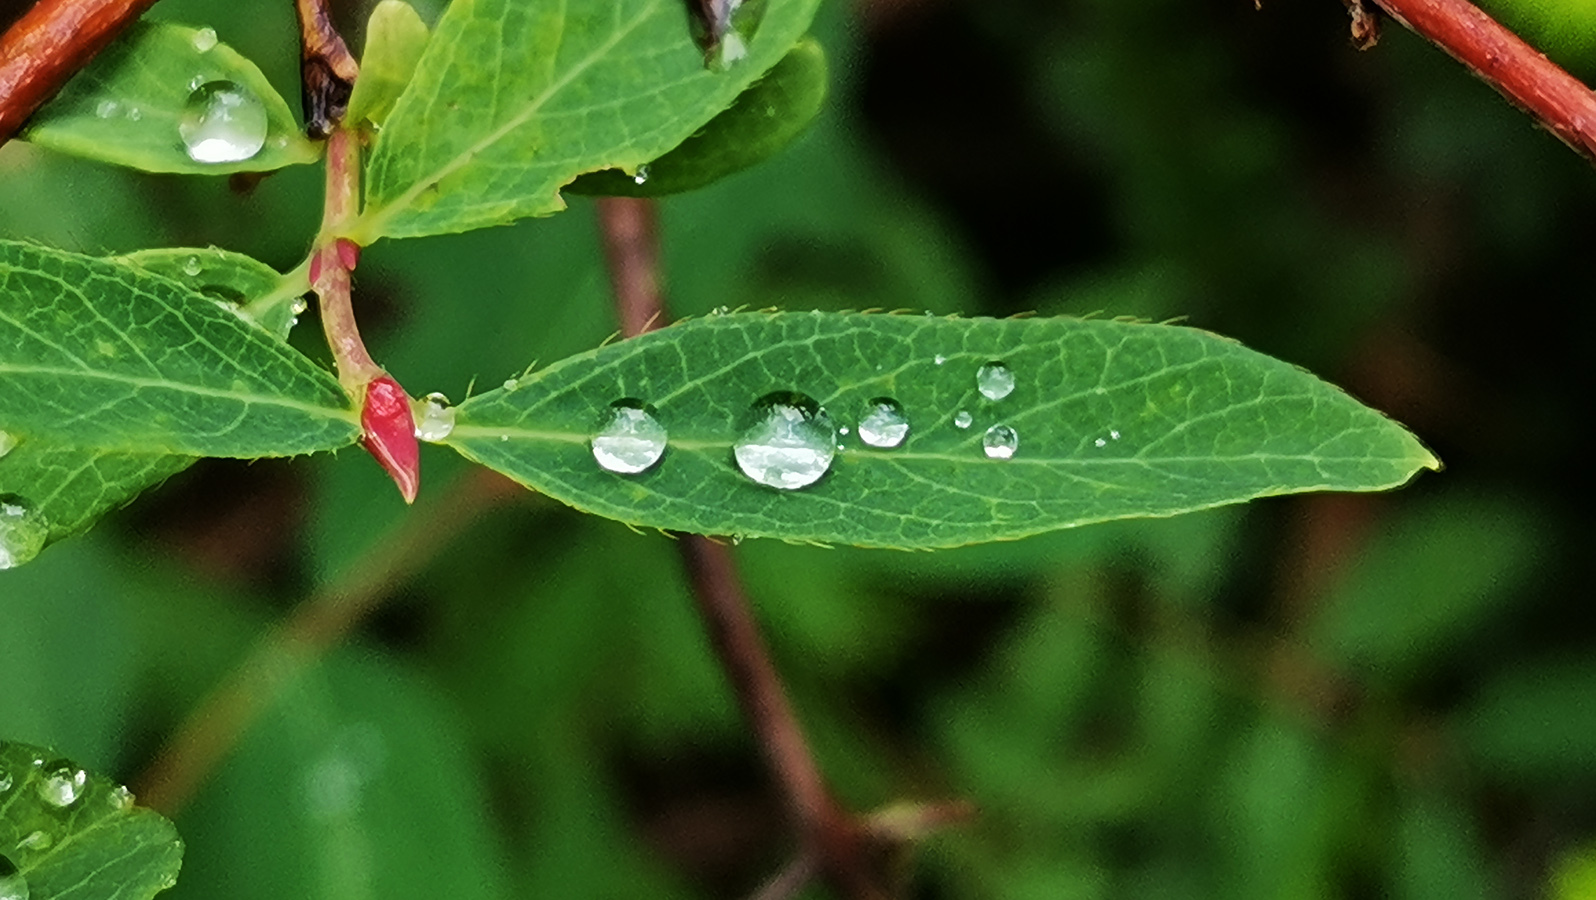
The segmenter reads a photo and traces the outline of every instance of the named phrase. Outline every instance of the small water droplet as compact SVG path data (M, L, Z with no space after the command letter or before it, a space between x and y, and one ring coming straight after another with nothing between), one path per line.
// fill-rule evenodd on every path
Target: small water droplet
M1014 391L1016 384L1015 374L1005 363L993 361L981 366L976 375L977 386L980 393L989 400L998 401L1003 399Z
M1107 443L1106 439L1100 438L1094 439L1094 445L1099 448L1105 447Z
M0 794L3 794L10 790L14 783L14 779L10 772L0 774Z
M104 99L99 102L96 107L95 114L99 119L108 119L119 114L120 110L120 105L117 101L109 99Z
M730 307L722 305L711 309L708 314L710 316L724 316L730 314Z
M0 900L29 900L30 894L30 889L25 878L21 873L18 866L6 855L0 853Z
M129 106L125 115L128 120L133 121L140 121L142 118L142 112L137 106Z
M45 802L58 807L67 807L75 803L82 793L87 781L87 773L66 760L59 760L45 766L43 775L37 786L39 795Z
M973 415L969 412L965 410L960 410L954 417L953 422L956 427L960 429L968 429L973 423Z
M503 382L502 387L505 391L514 391L518 385L517 379L511 378Z
M16 447L18 442L17 439L4 431L0 431L0 458L4 457Z
M1018 435L1014 429L1004 424L997 424L988 429L982 440L984 453L987 457L995 459L1009 459L1015 454L1018 444Z
M53 839L47 832L36 830L18 840L17 849L44 850L53 845Z
M800 394L783 392L770 395L755 403L751 410L752 421L734 444L734 457L743 473L758 483L785 490L802 488L818 481L830 467L836 452L836 428L825 411L809 397Z
M184 274L190 277L197 277L202 270L200 261L197 256L190 256L183 262L182 270Z
M870 401L870 409L858 423L859 437L864 443L877 448L891 448L899 446L906 437L910 426L900 404L890 398L883 397Z
M218 42L218 37L213 28L205 27L195 31L192 40L193 46L198 52L205 53L214 48Z
M133 794L126 786L118 785L110 791L107 798L114 809L121 811L126 811L132 809L135 799Z
M455 422L456 412L446 395L434 391L413 404L412 412L415 423L414 434L420 440L430 442L439 442L447 439L452 432Z
M291 313L296 316L304 313L308 308L308 300L303 295L294 300L291 306Z
M197 162L208 163L238 162L254 157L263 147L268 133L269 123L264 104L246 89L230 81L212 81L198 87L189 95L179 126L179 132L189 156Z
M638 167L632 179L636 185L643 185L648 181L650 174L650 166L645 164Z
M16 495L0 495L0 570L16 567L32 560L43 548L49 536L49 524L26 502Z
M624 474L637 474L649 469L659 461L667 446L667 431L644 404L637 400L630 398L617 401L610 406L591 442L592 454L600 466L609 471Z
M1110 430L1110 438L1113 440L1119 440L1121 437L1121 433L1117 430Z
M839 434L845 436L849 434L850 430L849 426L844 425L839 428Z
M947 357L941 354L937 354L934 358L934 364L938 366L943 365L947 361Z
M206 82L207 79L202 75L196 75L188 82L188 90L191 92L197 89Z
M509 442L509 434L500 434L500 442Z

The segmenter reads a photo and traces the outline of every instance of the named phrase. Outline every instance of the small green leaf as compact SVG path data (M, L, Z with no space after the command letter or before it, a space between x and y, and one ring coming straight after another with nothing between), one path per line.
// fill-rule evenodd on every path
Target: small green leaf
M555 212L565 207L558 190L582 173L608 168L631 170L672 150L722 111L791 49L807 29L819 0L771 0L744 58L725 71L708 71L691 37L681 0L476 0L451 4L444 14L410 84L378 136L371 157L366 210L353 232L364 245L382 236L407 237L462 231Z
M711 316L573 357L461 405L449 443L465 455L578 508L633 524L677 530L906 548L933 548L1012 538L1103 520L1176 514L1264 496L1311 490L1377 490L1397 486L1438 461L1402 427L1306 372L1215 335L1186 327L1071 319L961 319L815 312ZM756 483L740 471L731 447L749 426L756 401L777 392L797 392L824 406L835 424L849 426L824 477L798 490L779 490ZM588 442L622 398L645 403L670 434L663 460L637 475L601 469ZM890 450L864 446L856 426L881 397L897 402L910 424L906 440ZM984 382L994 401L978 390L978 372L991 362L1004 362L1015 384L1006 395L991 377Z
M136 23L67 84L58 96L33 116L23 134L24 139L59 152L147 171L199 174L223 174L241 171L268 171L317 159L321 150L302 136L291 109L254 64L217 40L212 30L142 22ZM236 162L200 162L191 157L179 128L192 95L203 85L229 81L262 104L266 124L264 142L257 153Z
M802 134L819 112L827 90L827 66L823 50L816 40L805 38L765 76L737 98L734 104L671 152L639 168L635 176L611 169L581 176L566 188L569 193L644 197L661 196L693 190L750 167L774 155Z
M139 251L111 258L181 283L190 290L239 307L271 333L285 340L295 322L296 312L294 302L307 289L291 275L284 276L268 265L243 254L212 247L207 249L189 248L164 248Z
M370 15L366 32L366 45L360 64L360 72L349 101L346 119L352 124L365 120L381 125L408 84L430 38L426 25L412 6L402 0L381 0Z
M47 543L83 532L104 514L129 502L133 497L192 464L193 457L66 446L45 441L22 437L10 452L0 456L0 496L9 496L41 518L47 529Z
M134 807L132 794L104 777L88 773L49 750L18 743L0 742L0 896L48 900L146 900L176 883L184 846L171 822L151 810Z
M328 372L232 310L171 280L126 263L78 255L15 242L0 242L0 377L7 387L0 395L0 425L19 440L42 439L55 444L145 454L242 457L281 456L339 448L356 441L360 428L347 396Z

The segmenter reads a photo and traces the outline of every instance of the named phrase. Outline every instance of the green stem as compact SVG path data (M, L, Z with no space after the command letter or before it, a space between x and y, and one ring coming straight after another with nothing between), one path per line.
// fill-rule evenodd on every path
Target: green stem
M310 264L312 287L318 296L323 327L337 367L340 382L352 396L358 396L366 384L385 373L371 358L359 333L351 302L351 273L358 247L342 235L358 215L360 162L360 148L357 136L350 130L339 127L329 137L327 148L327 187L323 221Z

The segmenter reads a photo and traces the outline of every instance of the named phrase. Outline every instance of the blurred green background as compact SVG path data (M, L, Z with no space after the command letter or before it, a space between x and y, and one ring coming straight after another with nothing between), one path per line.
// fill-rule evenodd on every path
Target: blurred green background
M661 207L672 311L691 315L724 305L1180 316L1327 376L1412 427L1449 466L1394 495L1304 496L1169 520L1099 526L1010 544L918 555L745 542L734 550L824 767L852 807L966 797L980 817L923 845L905 894L917 898L1596 898L1596 620L1582 579L1593 561L1587 475L1596 171L1437 51L1389 21L1378 48L1354 52L1340 2L1216 0L833 0L815 27L834 63L834 95L820 123L776 161ZM348 643L289 686L177 821L189 848L175 898L740 898L783 864L794 846L777 798L707 648L670 543L527 496L495 507L446 542ZM0 736L43 744L130 781L191 708L296 601L364 562L392 528L436 514L466 466L429 446L423 502L409 510L363 453L289 461L204 462L26 568L0 573ZM376 245L362 259L355 301L376 356L413 392L454 395L596 344L615 330L590 202L576 197L565 215L467 235ZM319 217L319 171L286 170L240 192L224 180L133 175L12 144L0 149L0 233L93 253L214 243L286 268L300 261ZM291 4L161 0L153 16L212 27L298 97ZM1596 12L1588 1L1492 5L1586 81L1596 79ZM294 340L322 356L314 320Z

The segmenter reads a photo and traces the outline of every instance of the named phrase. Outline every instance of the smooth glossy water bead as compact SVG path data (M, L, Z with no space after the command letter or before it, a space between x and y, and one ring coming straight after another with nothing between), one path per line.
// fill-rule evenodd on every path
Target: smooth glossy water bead
M75 803L82 794L87 782L87 772L64 760L45 765L41 780L37 784L38 794L45 802L58 807L66 807Z
M0 571L21 565L33 559L43 548L48 538L48 523L24 501L13 495L0 495Z
M973 423L973 415L969 412L965 410L961 410L953 417L953 422L956 427L960 429L968 429Z
M783 393L764 398L753 407L754 420L733 446L735 460L742 472L755 482L783 490L793 490L815 483L827 472L835 455L837 430L827 414L811 399L802 395Z
M29 900L30 890L26 880L15 863L6 855L0 853L0 900Z
M645 164L638 167L632 179L636 185L642 185L646 183L650 175L650 166Z
M1009 459L1015 454L1018 444L1018 436L1016 431L1007 425L997 424L988 429L983 438L982 442L985 455L990 458L997 459Z
M247 160L258 154L264 145L270 127L264 103L246 89L230 81L212 81L198 87L189 95L179 126L179 132L190 159L204 163L226 163Z
M134 794L125 786L118 785L109 793L107 800L114 809L121 811L126 811L133 808L135 801Z
M1016 384L1015 374L1005 363L993 361L979 367L976 376L976 381L979 392L989 400L998 401L1003 399L1014 391Z
M192 39L193 46L198 52L205 53L214 48L218 42L217 33L211 28L205 27L196 31Z
M182 266L182 270L184 274L190 277L198 277L202 270L201 262L197 256L190 256L184 262Z
M0 794L3 794L10 790L14 783L14 779L10 772L0 774Z
M638 474L655 465L661 458L667 446L667 430L640 401L627 399L612 404L591 443L593 456L600 466L609 471L624 474Z
M414 403L412 411L415 421L415 436L420 440L430 442L439 442L448 438L454 428L456 413L448 398L441 393L434 392Z
M878 398L870 402L870 409L858 424L859 439L869 446L881 448L891 448L899 446L905 439L909 430L909 423L900 404L889 398Z

